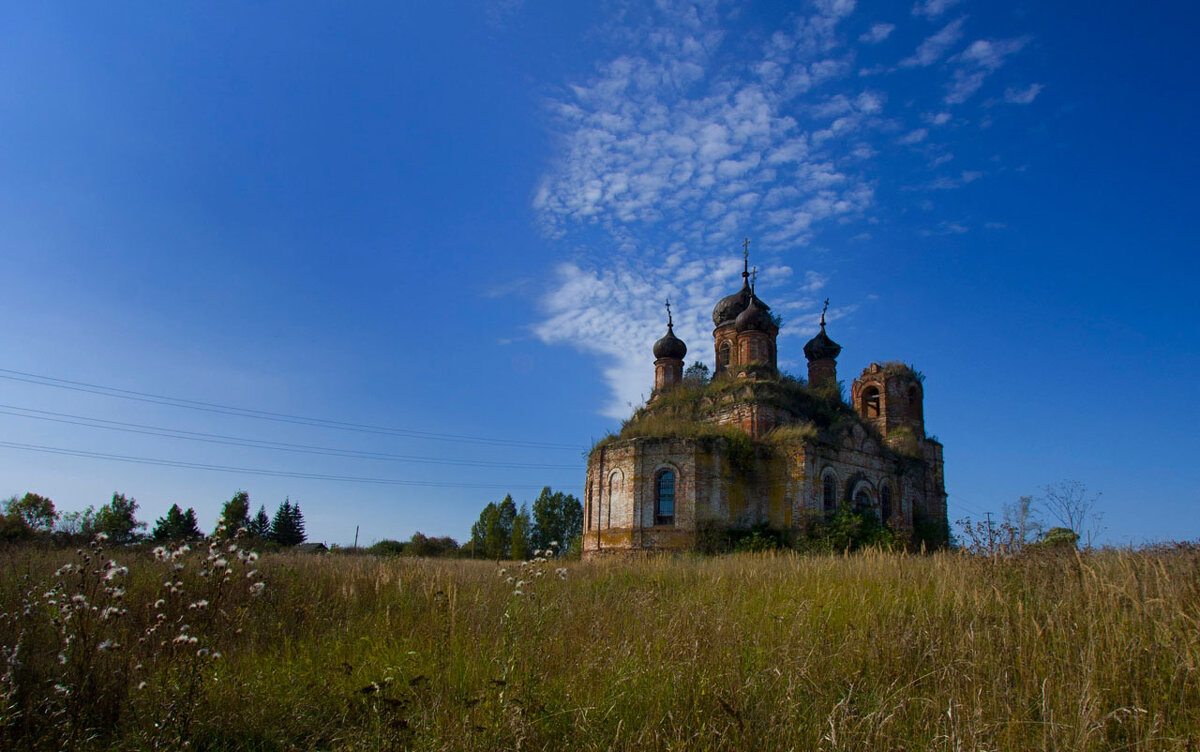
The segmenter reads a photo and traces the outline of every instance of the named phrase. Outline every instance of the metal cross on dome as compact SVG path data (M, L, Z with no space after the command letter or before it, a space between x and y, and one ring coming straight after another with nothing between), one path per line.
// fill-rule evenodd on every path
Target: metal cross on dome
M829 299L827 298L824 302L824 306L822 312L820 321L820 325L823 329L825 326L825 315L827 310L829 306Z
M673 323L669 298L665 299L665 304L668 315L668 326L670 329L673 325Z

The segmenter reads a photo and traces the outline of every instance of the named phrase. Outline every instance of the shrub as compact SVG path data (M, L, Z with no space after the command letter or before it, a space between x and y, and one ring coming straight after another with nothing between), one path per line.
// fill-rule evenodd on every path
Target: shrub
M402 555L406 544L400 541L389 539L384 539L373 544L365 550L369 553L382 556L395 556Z
M855 551L872 547L891 549L896 543L896 538L892 530L881 523L872 511L855 509L843 502L833 515L812 514L806 518L802 535L797 538L795 546L800 551L827 553Z
M1062 527L1052 527L1036 542L1028 547L1040 550L1075 550L1081 535L1068 528Z

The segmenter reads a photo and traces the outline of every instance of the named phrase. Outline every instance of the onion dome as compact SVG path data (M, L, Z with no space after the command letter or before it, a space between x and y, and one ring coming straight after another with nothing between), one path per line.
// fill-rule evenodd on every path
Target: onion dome
M738 292L721 299L713 309L713 324L717 326L734 321L748 306L753 296L748 279L745 279L742 289Z
M770 334L777 331L777 327L768 312L770 307L752 294L747 307L735 318L735 326L737 333L753 330Z
M673 334L673 326L669 322L667 333L653 345L653 353L656 359L670 358L681 360L685 357L687 350L686 344Z
M822 316L820 332L804 346L804 353L808 361L825 360L835 360L843 348L828 337L825 331L824 317Z

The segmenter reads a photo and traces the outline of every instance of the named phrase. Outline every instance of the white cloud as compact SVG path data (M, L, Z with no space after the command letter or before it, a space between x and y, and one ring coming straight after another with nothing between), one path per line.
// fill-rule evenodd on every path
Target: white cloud
M503 28L507 21L518 13L524 4L524 0L488 0L485 6L485 14L488 21L491 25Z
M1028 42L1027 36L1004 40L977 40L956 57L966 63L976 65L989 71L993 71L1001 67L1007 57L1021 50Z
M1007 103L1026 105L1032 103L1044 87L1040 84L1034 83L1025 89L1006 88L1004 98Z
M886 40L895 29L895 25L887 23L876 23L869 28L871 29L859 36L859 41L865 44L874 44Z
M963 26L967 17L964 16L952 21L934 34L922 41L912 56L901 61L900 66L905 67L926 67L936 62L955 44L960 40L963 34Z
M1029 36L999 40L977 40L969 45L964 51L950 59L957 66L946 89L945 103L950 105L963 103L981 87L987 75L1000 68L1009 56L1018 52L1029 42Z
M758 283L772 305L784 305L825 283L816 272L805 272L803 286L789 285L779 253L806 244L820 223L861 213L875 197L869 182L841 165L859 143L847 144L844 137L872 130L888 101L885 92L870 90L814 97L823 84L850 74L852 56L841 51L835 24L855 7L850 0L830 0L817 3L817 11L769 37L759 59L731 67L714 61L716 16L702 9L691 13L660 3L656 22L630 34L626 52L600 66L594 79L570 86L546 104L563 140L559 160L543 178L532 203L548 236L564 239L570 234L608 234L619 251L600 259L579 258L559 266L544 302L546 316L533 330L543 342L570 345L606 360L602 372L614 395L604 414L620 418L648 392L649 349L664 327L661 299L670 294L679 334L699 359L709 359L712 304L739 287L741 236L752 233L751 253L764 270ZM812 131L811 118L823 125Z
M921 234L925 236L941 236L965 234L969 231L969 228L962 224L957 222L947 221L942 221L934 228L922 230Z
M957 178L945 176L939 176L924 185L906 187L905 190L951 190L960 188L983 177L984 172L963 170ZM954 159L951 155L946 155L931 163L932 168Z
M963 69L957 69L947 87L947 93L944 99L945 103L950 105L963 103L982 86L986 74L982 71L970 71Z
M961 0L925 0L915 4L912 10L913 15L924 16L931 19L941 15L948 9L958 4Z
M533 283L533 279L529 277L522 277L500 283L494 284L484 289L482 293L485 298L497 298L528 293Z
M908 101L921 80L933 92L942 80L933 71L912 70L902 92L888 91L889 76L868 88L855 73L856 50L847 43L874 44L893 34L893 24L874 24L866 34L847 37L844 20L856 10L853 0L816 0L813 11L793 17L759 43L725 31L730 15L718 11L718 0L649 0L625 2L612 27L604 30L616 50L587 78L567 82L544 102L557 149L531 200L542 231L565 253L541 302L542 314L531 333L543 342L572 347L596 357L611 397L602 412L620 419L647 395L652 382L650 347L666 328L662 298L671 297L678 335L689 344L691 359L711 361L711 306L740 285L742 238L751 237L751 262L760 268L759 292L775 309L791 311L785 336L804 331L795 322L814 322L826 276L803 261L806 253L818 259L834 251L808 245L826 226L876 220L867 214L875 202L875 158L881 153L927 141L931 128L950 122L949 112L926 113L923 128L887 111L897 95ZM902 66L923 70L944 59L963 36L964 16L924 40ZM1008 40L973 45L950 59L955 71L986 75L1015 50ZM930 215L931 235L965 232L966 226ZM957 187L980 176L965 170L939 187ZM933 18L953 3L922 2ZM946 149L934 144L927 158Z
M880 92L870 91L861 93L856 99L855 105L861 112L869 114L875 114L880 113L886 100L886 96Z

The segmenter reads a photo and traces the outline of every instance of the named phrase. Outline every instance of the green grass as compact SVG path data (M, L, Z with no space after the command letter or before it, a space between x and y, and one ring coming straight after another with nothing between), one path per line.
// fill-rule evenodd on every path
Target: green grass
M277 554L256 563L267 587L255 598L238 582L208 627L189 625L222 658L194 663L172 658L124 679L117 661L105 665L107 690L127 699L111 730L81 728L71 737L47 716L69 703L51 687L65 671L47 634L40 594L72 552L11 549L0 554L0 593L0 638L7 657L21 638L16 670L2 683L4 748L163 748L288 750L295 749L795 750L1194 749L1200 736L1200 554L1193 550L1032 557L995 562L948 553L925 557L877 552L851 556L745 555L711 558L678 557L571 564L561 580L553 563L498 568L485 562ZM160 648L136 641L152 616L164 566L147 553L105 552L130 567L125 596L128 661L145 665ZM166 711L192 713L187 731L155 729ZM180 576L190 593L213 584L187 567ZM198 688L183 702L184 691L194 674Z

